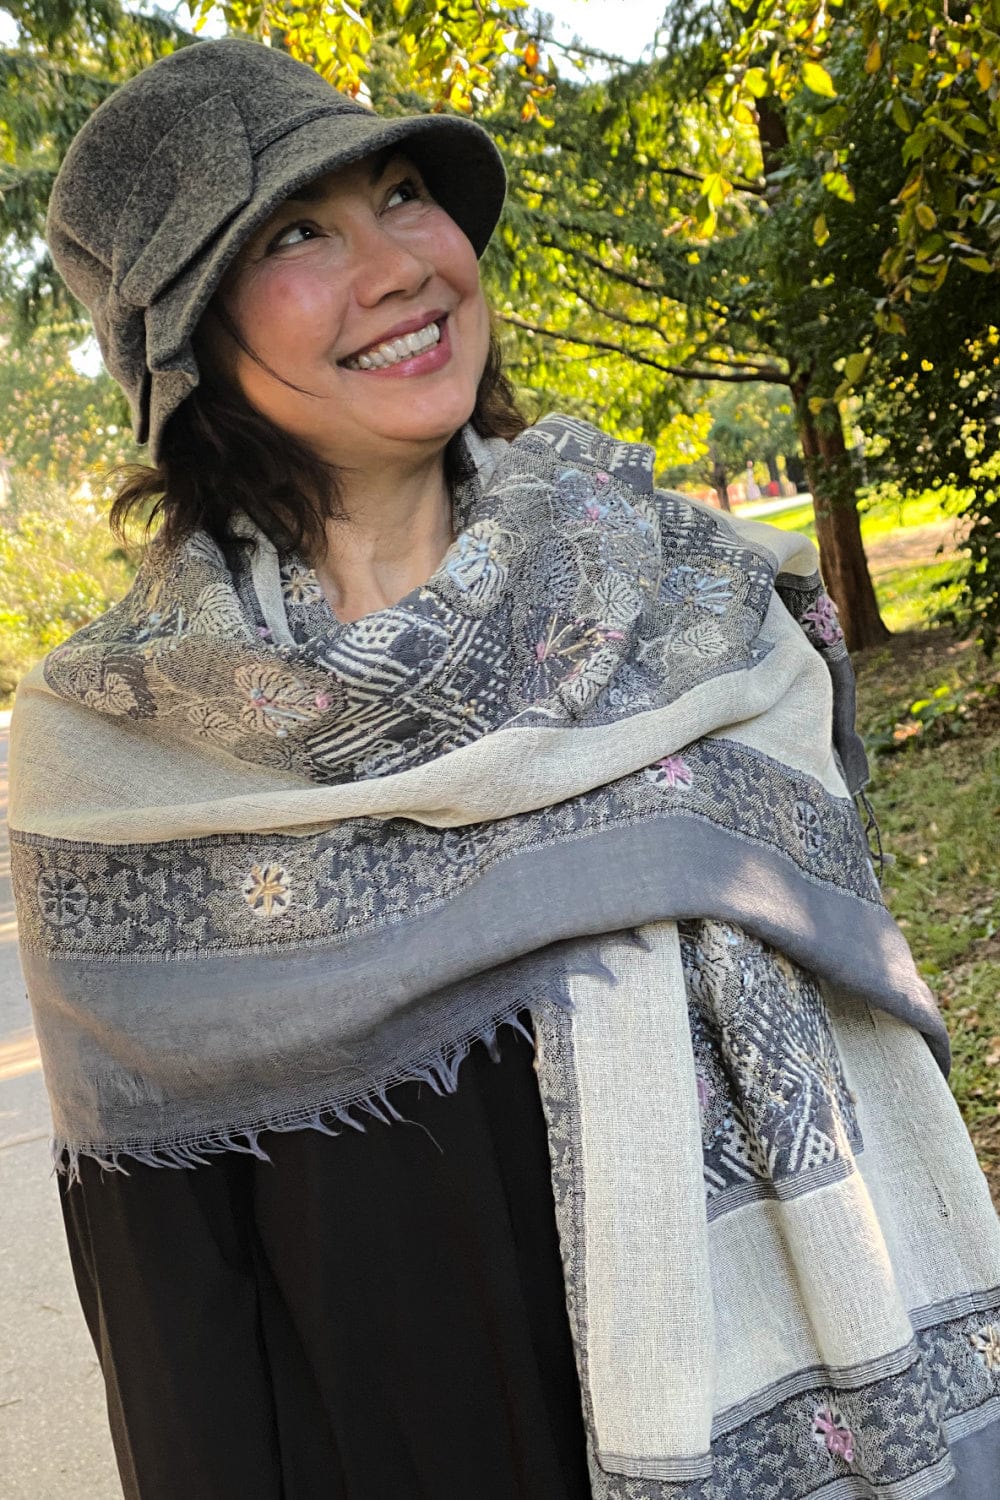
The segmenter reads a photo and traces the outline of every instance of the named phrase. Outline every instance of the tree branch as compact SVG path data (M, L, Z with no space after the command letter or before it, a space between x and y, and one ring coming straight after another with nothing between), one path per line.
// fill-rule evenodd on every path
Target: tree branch
M584 337L530 323L516 314L499 312L496 316L509 325L555 341L615 353L638 364L650 367L677 378L732 383L750 383L754 382L789 385L790 377L776 367L762 365L753 369L733 370L718 370L689 366L670 365L651 357L596 337Z
M707 174L702 173L686 168L666 165L658 163L652 163L651 168L663 175L673 176L694 182L703 183ZM730 184L734 190L763 197L767 190L766 184L746 181L732 180Z

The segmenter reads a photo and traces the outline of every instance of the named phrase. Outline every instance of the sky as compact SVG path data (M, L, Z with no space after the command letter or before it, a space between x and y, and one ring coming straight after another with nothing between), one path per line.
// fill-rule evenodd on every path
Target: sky
M623 57L630 61L638 59L642 51L650 42L666 7L666 0L540 0L537 8L553 16L556 22L554 34L558 39L568 41L575 36L588 45Z
M649 42L665 7L666 0L545 0L538 8L553 16L556 22L557 39L568 41L575 36L588 45L634 61ZM0 45L9 45L14 40L16 29L10 15L0 7Z

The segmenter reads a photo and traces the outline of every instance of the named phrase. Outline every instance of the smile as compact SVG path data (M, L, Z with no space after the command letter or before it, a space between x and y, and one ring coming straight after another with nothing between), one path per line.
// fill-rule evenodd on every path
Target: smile
M356 356L342 361L346 369L364 370L388 367L426 351L437 344L441 337L441 328L438 322L433 322L416 331L377 345Z

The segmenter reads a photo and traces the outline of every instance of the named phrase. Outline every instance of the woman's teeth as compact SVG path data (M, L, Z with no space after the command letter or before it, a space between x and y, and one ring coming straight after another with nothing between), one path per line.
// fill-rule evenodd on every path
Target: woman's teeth
M441 335L440 325L434 322L415 332L378 345L356 357L344 361L346 368L364 370L386 367L425 351L439 342Z

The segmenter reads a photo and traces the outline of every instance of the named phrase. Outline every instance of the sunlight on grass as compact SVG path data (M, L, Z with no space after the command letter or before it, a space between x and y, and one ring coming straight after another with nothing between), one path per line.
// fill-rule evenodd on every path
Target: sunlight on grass
M936 615L956 602L960 591L960 567L953 558L922 566L873 567L872 572L881 613L888 628L894 632L919 628L930 624Z

